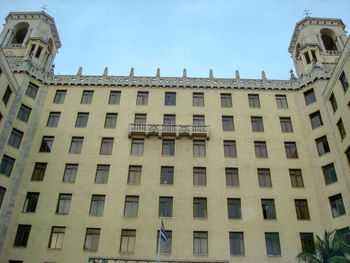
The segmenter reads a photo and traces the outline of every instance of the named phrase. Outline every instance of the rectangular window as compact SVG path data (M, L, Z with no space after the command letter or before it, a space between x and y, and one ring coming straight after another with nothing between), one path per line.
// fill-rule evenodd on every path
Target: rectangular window
M84 137L72 137L69 153L78 154L80 154L81 153Z
M104 128L116 128L117 119L118 115L117 113L106 113L105 123L104 124Z
M20 108L17 115L17 119L18 119L26 123L27 123L31 113L31 108L26 106L23 104L21 104Z
M175 125L176 123L176 115L165 114L163 118L163 124L166 125Z
M234 141L230 141L224 140L223 144L224 146L224 157L228 157L235 158L237 157L236 144L236 142Z
M239 179L238 168L225 168L226 186L239 186Z
M31 225L23 225L19 224L17 229L16 238L15 236L14 246L17 247L26 247L29 238L31 227Z
M295 206L297 218L299 220L310 220L310 217L308 208L308 204L306 199L295 199L294 202L295 202Z
M129 169L127 183L130 184L140 184L141 180L142 166L129 166Z
M329 99L330 102L334 113L335 113L338 107L336 99L333 93L332 93Z
M12 129L12 131L9 138L8 143L8 145L13 146L15 148L19 149L23 136L23 132L20 131L16 129Z
M337 177L335 168L333 163L327 165L322 167L325 183L326 185L337 182Z
M87 228L86 231L86 233L84 245L84 250L91 251L97 251L99 242L100 233L101 229L99 228Z
M278 109L288 109L288 105L286 96L284 95L275 95L277 106Z
M63 245L63 243L65 232L66 227L52 227L49 243L48 248L53 249L62 249Z
M275 208L274 199L261 199L262 210L263 214L263 218L266 219L276 219L276 215Z
M120 252L125 253L133 253L135 250L136 234L136 230L127 230L123 229L121 234L120 251Z
M263 169L259 168L258 170L257 168L258 177L259 187L272 187L272 183L271 178L270 169Z
M75 183L76 179L76 177L78 169L78 164L71 164L67 163L65 167L64 175L63 178L63 182L68 183Z
M54 104L63 104L65 100L66 92L66 90L57 90L53 101Z
M340 216L346 214L344 205L343 201L342 196L341 194L336 194L338 195L331 196L330 195L329 200L333 217L335 218Z
M205 186L206 184L206 168L204 167L193 167L193 185L200 186Z
M195 198L197 197L193 198L193 214L194 218L207 218L207 198Z
M113 148L114 138L102 138L101 143L100 150L100 154L103 155L111 155L113 150Z
M1 208L3 200L4 200L5 192L6 192L6 188L0 186L0 208Z
M110 91L109 99L108 104L120 104L120 102L121 92L119 91Z
M345 138L346 134L346 133L341 117L337 123L337 125L339 132L340 135L342 140Z
M277 232L265 232L265 238L267 255L270 255L274 256L281 255L280 243L279 238L279 233Z
M72 197L72 194L59 194L59 196L56 210L56 214L67 214L69 213L70 205Z
M313 252L315 249L315 245L314 240L313 233L300 233L300 238L302 250L304 252Z
M252 129L253 132L264 132L264 129L262 117L251 117L251 121Z
M165 242L161 241L160 246L160 253L165 254L169 254L171 253L172 245L172 231L170 230L165 230L166 238L167 236L167 241ZM159 229L157 232L157 247L156 251L158 254L159 240Z
M7 106L9 100L12 93L12 91L8 85L2 99L5 106Z
M329 152L330 152L330 150L326 136L324 136L315 140L316 144L319 157L320 156L321 156Z
M176 93L174 92L165 92L165 105L176 105Z
M135 114L134 123L135 124L146 124L146 119L147 115L145 114Z
M343 71L339 79L341 83L342 87L345 93L347 91L349 87L349 83L346 76L344 72Z
M35 99L39 88L38 86L30 82L29 82L25 95L26 95L32 98L33 99Z
M105 195L92 195L91 204L89 214L91 216L101 216L103 215L105 199Z
M95 91L85 90L84 89L81 100L81 104L91 104L94 92Z
M245 254L244 243L244 239L243 232L231 232L229 233L230 245L230 254L233 255L243 255Z
M257 94L248 94L249 107L252 108L260 108L260 104L259 95Z
M131 151L131 155L143 155L144 145L144 139L132 139Z
M288 158L298 158L298 156L296 144L295 142L284 142L285 150L287 159Z
M311 104L315 102L316 102L316 97L313 89L311 89L309 90L305 92L304 91L304 96L306 104L307 105Z
M268 158L267 150L266 146L266 142L262 142L256 141L255 140L254 145L256 158Z
M39 151L40 152L51 152L54 140L54 136L43 136Z
M39 193L29 192L28 192L26 196L26 197L23 208L22 212L26 213L30 212L34 213L36 209L39 196Z
M349 164L350 166L350 146L346 149L345 154L346 156Z
M0 174L4 174L5 176L10 177L12 170L14 165L15 159L12 158L8 156L4 155L3 154L3 158L1 162L0 173Z
M228 218L233 219L238 219L242 218L241 209L241 200L238 198L228 198L227 200L228 214Z
M290 179L292 188L293 187L304 187L303 179L302 177L302 173L301 169L289 169Z
M139 197L140 196L126 196L125 199L124 216L125 217L137 217L138 213Z
M292 133L293 131L293 129L291 119L290 117L280 117L280 119L281 131L285 133Z
M345 228L338 229L336 230L336 234L338 234L342 240L349 244L350 242L350 229L349 227L345 227Z
M323 123L321 115L319 111L318 111L316 112L315 112L309 115L310 120L312 128L313 129L315 129L323 125Z
M221 107L232 107L232 99L231 94L227 93L221 93L220 96L221 103Z
M204 115L193 115L193 126L204 126L205 124L205 119Z
M174 167L166 167L162 166L161 169L161 173L160 184L168 184L172 185L174 181Z
M205 157L206 153L205 140L193 140L193 156L196 157Z
M137 96L136 106L137 105L148 105L148 94L150 93L143 91L138 91Z
M43 181L45 174L47 166L47 163L44 163L36 162L34 166L34 168L31 179L33 181Z
M193 106L198 106L203 107L204 105L204 93L193 93Z
M106 184L108 183L108 179L109 175L110 165L106 165L98 164L96 169L95 184Z
M57 127L58 125L59 120L60 118L60 114L62 113L58 112L50 112L49 115L48 120L46 126L49 127Z
M233 131L234 129L234 120L233 116L222 116L222 129L225 131Z
M208 232L204 232L194 231L193 234L193 254L200 255L207 255L208 253Z
M162 142L162 155L165 156L174 156L175 144L175 140L164 139Z
M161 217L172 217L173 215L173 197L159 197L159 212L158 216Z
M81 112L77 114L77 118L76 120L75 127L84 128L87 126L89 115L89 113L81 113Z

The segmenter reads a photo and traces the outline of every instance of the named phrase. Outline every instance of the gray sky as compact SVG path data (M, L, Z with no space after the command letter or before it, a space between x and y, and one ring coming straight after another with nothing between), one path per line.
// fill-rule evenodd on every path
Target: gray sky
M235 69L239 70L241 78L261 78L261 71L265 70L268 79L289 79L289 70L294 67L287 49L296 23L304 17L304 10L309 9L312 17L322 17L341 18L345 24L350 26L350 0L275 0L267 1L257 0L253 1L221 0L112 0L108 1L84 0L25 0L7 0L1 4L0 18L4 20L10 11L39 11L43 3L48 6L47 13L55 19L62 44L55 61L55 74L76 74L79 66L83 66L83 75L102 75L104 67L108 66L110 75L128 75L131 67L135 67L135 76L154 76L158 67L162 76L182 76L183 68L187 68L187 76L192 77L208 77L210 68L214 70L214 77L229 78L235 77Z

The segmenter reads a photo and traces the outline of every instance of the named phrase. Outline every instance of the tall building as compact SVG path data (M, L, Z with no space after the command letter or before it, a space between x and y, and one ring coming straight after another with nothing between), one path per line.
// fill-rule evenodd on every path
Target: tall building
M54 19L44 12L10 12L0 35L0 246L0 262L83 262L155 262L159 246L161 260L171 262L240 262L245 263L296 262L296 255L326 229L335 229L349 239L350 211L350 93L349 88L350 68L350 44L341 19L315 18L307 17L296 24L289 48L295 66L297 77L291 72L290 80L268 80L263 71L261 79L241 79L238 72L233 79L215 78L211 71L208 78L189 78L184 70L183 77L162 77L158 69L156 76L134 76L133 68L128 76L109 76L107 68L101 76L83 75L81 68L76 75L54 75L53 62L61 44ZM158 238L161 218L164 223L167 242Z

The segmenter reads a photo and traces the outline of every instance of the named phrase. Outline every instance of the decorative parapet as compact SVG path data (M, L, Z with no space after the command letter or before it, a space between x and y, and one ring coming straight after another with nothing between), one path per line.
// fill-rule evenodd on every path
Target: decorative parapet
M52 78L53 72L45 72L42 67L42 66L38 64L29 57L25 59L24 57L16 56L6 56L6 57L11 68L13 72L26 72L33 77L47 84L49 84Z
M207 125L175 125L153 124L138 124L132 123L134 124L129 124L128 130L128 134L129 138L136 135L142 135L147 137L151 135L157 136L160 138L164 136L174 136L179 139L181 136L189 136L191 139L193 136L200 137L204 137L209 140L210 134L210 127Z
M158 259L134 258L136 259L130 258L124 258L104 257L90 257L88 261L88 263L141 263L139 262L146 263L155 263L160 262L160 260ZM161 258L161 262L168 263L229 263L229 261L225 260L174 260L162 259Z

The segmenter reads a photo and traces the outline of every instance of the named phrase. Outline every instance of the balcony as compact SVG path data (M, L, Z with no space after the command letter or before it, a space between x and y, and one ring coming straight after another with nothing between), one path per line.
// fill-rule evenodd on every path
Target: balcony
M153 124L129 124L128 130L128 134L129 138L133 137L135 135L143 135L147 137L151 135L161 138L164 136L174 136L179 139L181 136L187 136L191 138L194 137L204 137L209 140L210 134L210 127L207 125L200 125L196 126L192 125L175 125Z
M128 258L120 258L100 257L90 257L88 263L160 263L158 262L165 263L229 263L229 261L227 260L205 260L207 261L201 260L174 260L160 259L162 260L154 259L148 259L140 258L136 259Z

